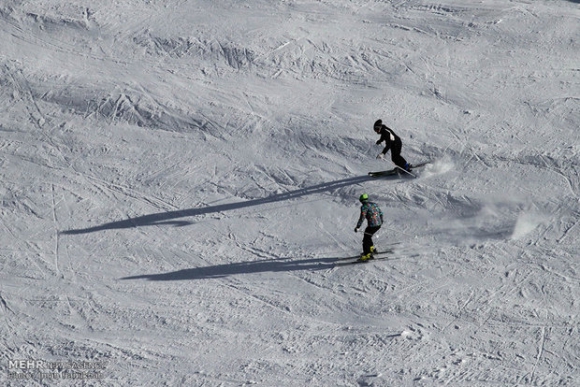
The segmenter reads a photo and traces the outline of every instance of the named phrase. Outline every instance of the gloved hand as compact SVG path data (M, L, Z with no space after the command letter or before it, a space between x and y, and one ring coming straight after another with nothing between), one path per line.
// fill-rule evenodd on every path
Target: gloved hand
M384 160L384 155L383 153L379 153L376 158L379 159Z
M376 141L376 145L378 145L383 141L381 140L380 139Z
M359 228L357 227L355 227L354 231L356 234L359 230Z

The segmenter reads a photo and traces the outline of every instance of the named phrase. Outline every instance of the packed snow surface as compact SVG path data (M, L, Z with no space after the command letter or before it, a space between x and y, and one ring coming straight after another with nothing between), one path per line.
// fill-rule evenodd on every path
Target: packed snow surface
M8 386L468 386L580 386L580 2L559 0L319 0L77 0L3 0L0 9L0 384ZM383 209L386 222L374 239L379 250L394 249L388 259L357 265L336 265L338 259L360 254L362 233L354 233L362 192ZM371 126L379 118L403 139L403 156L411 163L432 162L409 176L373 179L366 172L393 168L392 162L375 159L382 149Z

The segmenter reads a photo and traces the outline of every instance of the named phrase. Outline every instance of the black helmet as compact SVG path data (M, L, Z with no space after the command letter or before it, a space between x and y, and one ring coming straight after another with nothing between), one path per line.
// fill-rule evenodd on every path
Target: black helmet
M378 120L374 123L373 128L375 131L379 131L382 127L382 120L380 119Z

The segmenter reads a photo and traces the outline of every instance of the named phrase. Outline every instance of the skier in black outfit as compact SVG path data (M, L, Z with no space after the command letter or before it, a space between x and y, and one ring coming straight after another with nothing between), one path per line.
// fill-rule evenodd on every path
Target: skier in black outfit
M403 169L410 172L411 170L411 165L401 156L402 142L400 138L394 132L394 131L382 123L382 120L378 119L374 124L374 131L382 137L375 143L378 145L385 141L385 147L381 153L380 152L376 159L384 159L385 154L391 149L391 158L394 164Z

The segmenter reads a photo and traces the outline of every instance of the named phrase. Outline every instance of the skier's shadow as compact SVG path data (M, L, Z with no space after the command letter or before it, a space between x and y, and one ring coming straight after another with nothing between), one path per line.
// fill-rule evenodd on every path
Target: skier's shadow
M226 264L186 269L166 273L130 276L122 278L120 280L134 280L143 279L151 281L169 281L196 280L220 278L236 275L245 274L252 274L268 272L315 271L331 268L341 258L337 257L329 257L327 258L315 258L299 260L283 259L276 259Z
M119 229L158 225L165 225L184 226L192 223L190 222L177 219L212 213L228 211L271 203L283 201L317 193L334 190L351 185L361 183L374 178L367 176L358 176L350 178L324 183L301 189L296 190L281 194L277 194L262 198L246 201L234 203L211 206L200 208L195 208L158 213L107 223L97 226L87 228L66 230L61 232L61 234L68 235L73 235L97 232L106 230Z

